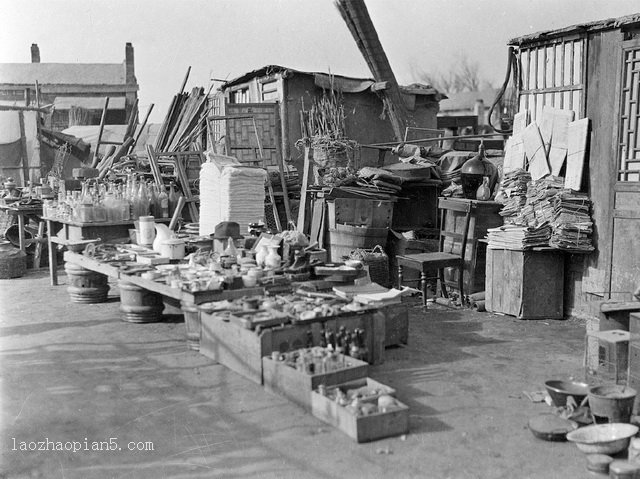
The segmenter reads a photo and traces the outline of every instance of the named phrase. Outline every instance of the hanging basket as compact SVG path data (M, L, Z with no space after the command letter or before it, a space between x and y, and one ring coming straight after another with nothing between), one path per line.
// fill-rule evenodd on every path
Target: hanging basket
M369 270L369 274L372 281L386 287L390 285L389 278L389 258L380 245L377 245L371 249L357 249L352 251L349 256L349 259L358 260L362 261L364 265L368 266Z

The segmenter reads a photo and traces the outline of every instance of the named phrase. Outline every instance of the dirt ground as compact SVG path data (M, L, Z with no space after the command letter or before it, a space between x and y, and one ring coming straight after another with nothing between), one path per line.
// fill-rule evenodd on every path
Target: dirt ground
M32 272L15 280L0 280L0 382L1 400L0 449L0 478L383 478L562 478L599 477L585 470L585 457L573 444L547 442L534 438L526 426L531 416L551 410L545 403L532 403L522 392L541 391L547 378L583 377L584 325L577 321L520 321L507 316L439 308L424 312L418 305L411 305L409 345L385 350L385 363L371 368L369 376L396 389L398 398L410 407L410 434L361 445L282 398L186 347L184 324L179 316L166 316L165 323L135 324L121 322L117 289L113 283L108 303L70 304L61 270L60 286L50 287L45 271ZM20 450L35 441L52 450L68 441L75 442L75 451ZM103 451L92 451L93 443L103 441Z

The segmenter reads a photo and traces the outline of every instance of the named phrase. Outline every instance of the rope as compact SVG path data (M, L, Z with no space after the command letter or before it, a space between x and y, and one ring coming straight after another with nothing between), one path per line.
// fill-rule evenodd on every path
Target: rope
M508 52L507 70L504 82L493 103L490 109L488 116L489 125L497 132L503 134L511 134L514 128L506 129L502 129L495 126L492 121L492 117L496 106L504 96L511 77L511 73L513 68L513 76L515 85L519 85L519 68L517 58L513 47L509 47Z

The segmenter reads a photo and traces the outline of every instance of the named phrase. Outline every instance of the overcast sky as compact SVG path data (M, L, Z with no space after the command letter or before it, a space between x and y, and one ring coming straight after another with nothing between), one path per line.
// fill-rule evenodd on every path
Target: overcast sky
M132 42L135 50L135 65L142 113L150 103L155 103L151 121L160 123L173 96L177 93L188 66L192 67L188 86L208 86L210 78L230 79L268 64L277 64L306 71L325 71L352 76L371 76L365 63L332 0L0 0L0 62L30 62L30 44L39 44L42 62L75 62L114 63L124 61L125 42ZM462 54L480 65L480 75L498 87L504 76L508 40L514 37L584 22L640 12L640 1L634 0L365 0L373 21L400 84L414 82L414 71L446 72Z

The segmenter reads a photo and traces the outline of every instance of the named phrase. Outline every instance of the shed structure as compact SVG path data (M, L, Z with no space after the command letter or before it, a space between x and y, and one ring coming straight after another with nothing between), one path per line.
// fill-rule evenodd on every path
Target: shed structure
M640 14L576 25L552 31L547 31L512 39L508 44L516 48L522 77L519 86L519 110L530 109L532 119L541 119L543 105L574 110L577 118L590 118L589 159L583 173L582 189L589 194L593 202L594 239L597 250L589 255L567 255L565 269L565 314L576 314L596 317L602 300L631 300L633 292L640 282L640 249L637 242L640 237Z
M295 144L302 136L300 112L304 108L309 109L316 98L320 98L325 90L332 88L341 92L346 116L346 135L361 144L367 144L394 141L395 137L390 121L385 113L382 100L376 92L386 86L371 79L346 77L324 73L300 71L277 65L269 65L242 75L223 84L212 100L212 111L214 115L255 115L260 136L269 164L274 165L278 161L295 164L302 161L302 153L296 149ZM416 126L436 130L439 100L445 97L430 86L416 84L401 88L405 102ZM251 121L245 121L244 125L239 124L239 120L222 120L214 123L212 135L215 141L225 136L228 152L243 161L255 161L256 144ZM377 163L379 157L376 151L363 149L360 160L362 165Z

